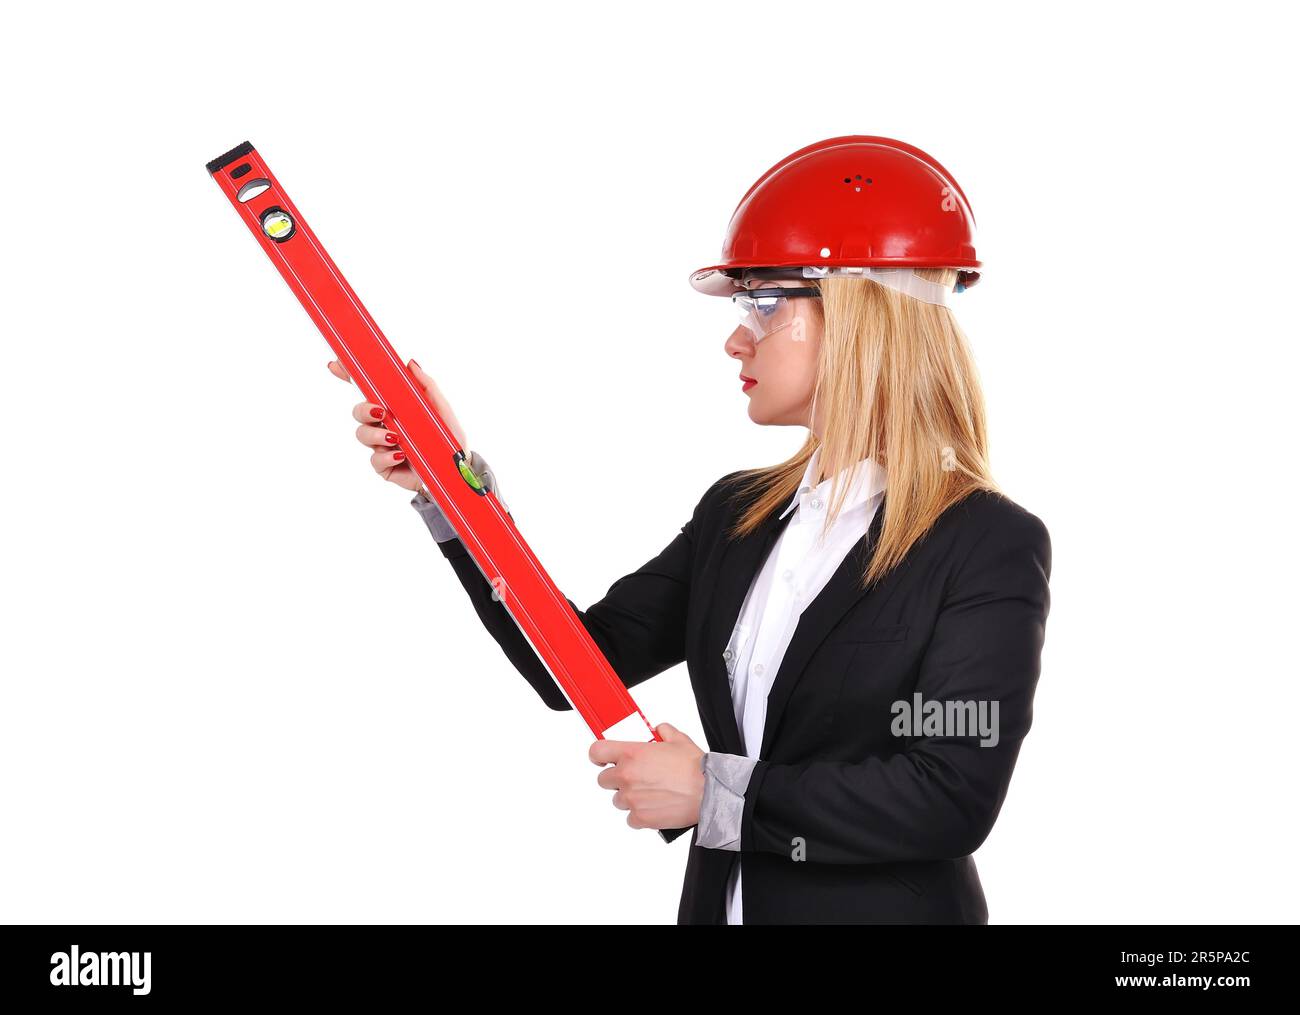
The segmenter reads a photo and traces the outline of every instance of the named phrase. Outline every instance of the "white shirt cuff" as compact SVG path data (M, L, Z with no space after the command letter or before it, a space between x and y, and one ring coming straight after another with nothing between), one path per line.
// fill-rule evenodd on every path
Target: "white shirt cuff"
M458 538L457 534L437 505L427 497L422 488L410 502L412 506L421 516L434 539L439 542L445 542Z
M745 799L744 795L756 764L756 759L723 753L709 752L702 757L702 768L706 776L695 844L703 847L734 851L740 851L741 827Z

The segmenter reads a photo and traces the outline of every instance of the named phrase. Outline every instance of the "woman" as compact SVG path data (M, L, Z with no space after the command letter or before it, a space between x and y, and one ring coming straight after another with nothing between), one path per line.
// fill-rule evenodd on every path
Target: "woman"
M779 465L728 474L711 486L671 544L578 616L629 688L685 660L710 749L663 723L663 743L596 742L588 753L632 826L694 832L679 911L681 923L987 923L987 907L972 855L988 835L1004 799L1021 742L1029 729L1049 601L1050 543L1043 523L997 491L989 474L982 396L966 340L946 303L978 279L970 205L948 172L924 152L891 139L855 135L818 142L783 159L751 187L733 214L721 263L691 275L697 290L733 299L743 316L724 348L737 362L751 420L759 424L806 426L809 437L796 455ZM353 410L376 472L417 495L414 501L494 638L550 708L567 709L567 702L382 426L383 408L364 402ZM411 367L466 444L435 384L412 362Z

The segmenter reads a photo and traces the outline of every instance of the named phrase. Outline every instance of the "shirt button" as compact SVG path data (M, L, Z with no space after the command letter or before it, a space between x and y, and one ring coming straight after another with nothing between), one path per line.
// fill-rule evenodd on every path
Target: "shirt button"
M783 579L788 582L793 579L793 571L788 569L782 575Z
M753 672L755 676L761 676L764 671L763 664L759 663L754 665Z
M728 649L723 651L723 656L724 660L730 661L733 656L732 650Z
M822 504L821 500L817 498L813 498L813 499L809 501L809 506L814 510L820 510Z

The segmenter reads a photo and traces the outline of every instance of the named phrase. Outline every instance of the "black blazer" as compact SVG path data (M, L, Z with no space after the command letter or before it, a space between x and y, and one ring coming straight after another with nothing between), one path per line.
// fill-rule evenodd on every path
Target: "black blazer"
M733 862L741 862L744 923L987 923L987 907L972 855L987 837L1003 802L1022 740L1030 726L1049 601L1050 541L1042 521L1001 495L978 491L946 511L893 572L865 592L859 584L882 524L883 504L871 526L802 616L769 693L765 735L745 798L740 852L701 848L692 841L677 922L723 924L726 887ZM676 538L650 562L612 584L607 595L578 616L629 688L685 660L710 751L742 754L723 654L748 589L787 520L774 510L755 534L737 542L724 535L740 510L734 472L711 485ZM458 539L439 544L470 596L477 613L511 661L552 710L571 707ZM892 704L917 692L927 701L998 701L999 741L982 747L979 737L894 735Z

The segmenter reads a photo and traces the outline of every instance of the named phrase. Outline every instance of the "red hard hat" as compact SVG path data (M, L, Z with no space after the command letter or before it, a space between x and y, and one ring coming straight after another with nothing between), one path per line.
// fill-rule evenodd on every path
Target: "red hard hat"
M734 210L724 242L721 263L695 271L689 279L696 290L712 295L728 295L736 289L735 279L725 272L746 268L883 266L980 268L974 249L974 215L962 190L950 174L930 155L904 142L877 136L841 136L815 143L789 155L764 173L749 189ZM968 288L980 278L977 269L958 272L957 289Z

